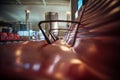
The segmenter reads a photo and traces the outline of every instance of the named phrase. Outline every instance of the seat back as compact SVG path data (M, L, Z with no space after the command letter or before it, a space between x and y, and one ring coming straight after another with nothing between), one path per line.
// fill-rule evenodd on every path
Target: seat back
M92 70L98 73L97 75L99 76L103 76L107 78L108 79L116 80L119 76L118 74L119 72L119 67L120 67L118 63L119 63L120 59L120 50L119 52L120 45L120 41L119 43L120 37L120 6L120 1L118 0L89 0L87 4L81 20L81 24L78 29L77 32L75 43L73 47L74 50L78 55L81 60L86 63L86 65L90 66Z
M81 19L83 15L85 7L85 5L83 6L79 9L79 13L77 18L74 20L77 22L79 22L79 24L75 23L71 24L71 25L66 34L64 38L64 41L69 45L73 46L75 42L76 34L77 30L79 26L80 24L81 26Z

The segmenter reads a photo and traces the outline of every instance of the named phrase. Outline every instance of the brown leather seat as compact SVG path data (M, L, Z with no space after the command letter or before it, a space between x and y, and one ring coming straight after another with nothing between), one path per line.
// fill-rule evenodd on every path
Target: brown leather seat
M120 22L120 11L119 7L120 5L120 1L118 0L89 0L88 4L87 4L81 20L81 24L79 27L76 40L74 47L74 51L78 54L80 59L87 65L91 68L91 70L95 72L95 74L102 78L102 76L104 80L114 80L118 80L119 76L119 64L118 64L120 60L120 56L119 52L120 42L119 43L120 37L120 26L119 28ZM105 78L106 76L106 79Z
M17 79L28 80L45 80L43 79L50 80L119 80L119 66L120 56L119 51L120 43L119 41L120 31L119 27L120 23L119 17L120 19L120 8L119 10L120 1L118 0L89 0L87 4L85 4L85 7L82 15L80 19L80 21L81 25L76 28L76 34L70 39L74 40L73 45L73 46L66 45L65 42L69 43L66 38L66 42L61 40L56 41L51 44L47 44L46 41L40 42L29 42L16 43L12 44L0 45L1 52L0 53L0 74L3 79L14 79L19 80Z

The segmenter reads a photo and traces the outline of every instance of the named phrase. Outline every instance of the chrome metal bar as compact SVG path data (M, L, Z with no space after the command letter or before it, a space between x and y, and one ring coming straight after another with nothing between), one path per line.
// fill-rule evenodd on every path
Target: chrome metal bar
M47 41L48 44L52 44L51 43L49 39L46 35L42 28L41 24L43 23L54 22L64 22L75 23L79 24L81 23L77 21L73 21L63 20L47 20L43 21L40 21L38 25L39 27L39 28L44 36L46 41ZM51 27L50 28L51 30Z

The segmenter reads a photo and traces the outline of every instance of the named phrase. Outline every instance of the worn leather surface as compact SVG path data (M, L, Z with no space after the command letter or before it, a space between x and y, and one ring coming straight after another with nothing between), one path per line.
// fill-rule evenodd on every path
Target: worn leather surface
M55 42L52 42L52 44L47 44L46 41L39 41L41 42L34 41L30 41L18 43L10 44L0 45L0 74L1 78L5 79L20 80L119 80L120 64L119 66L120 60L120 50L119 52L120 46L120 26L120 11L119 7L120 3L119 0L89 0L85 7L84 12L84 13L80 19L81 24L78 28L76 32L77 32L76 38L72 37L71 40L75 39L75 44L72 46L68 45L69 41L67 42L68 41L59 40Z

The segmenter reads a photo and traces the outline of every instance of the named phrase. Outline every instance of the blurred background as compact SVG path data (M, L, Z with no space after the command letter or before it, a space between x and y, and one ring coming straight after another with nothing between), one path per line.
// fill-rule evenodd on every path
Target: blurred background
M0 3L0 32L13 32L19 34L19 36L29 37L34 35L39 36L37 35L42 35L38 27L38 23L41 21L46 20L74 20L77 15L76 15L78 10L84 2L88 0L1 0ZM59 28L67 28L68 25L67 24L63 24L59 23L60 24L53 23L53 29L54 27ZM47 34L48 28L45 29L45 30ZM5 26L7 27L5 30ZM3 29L4 26L4 31Z

